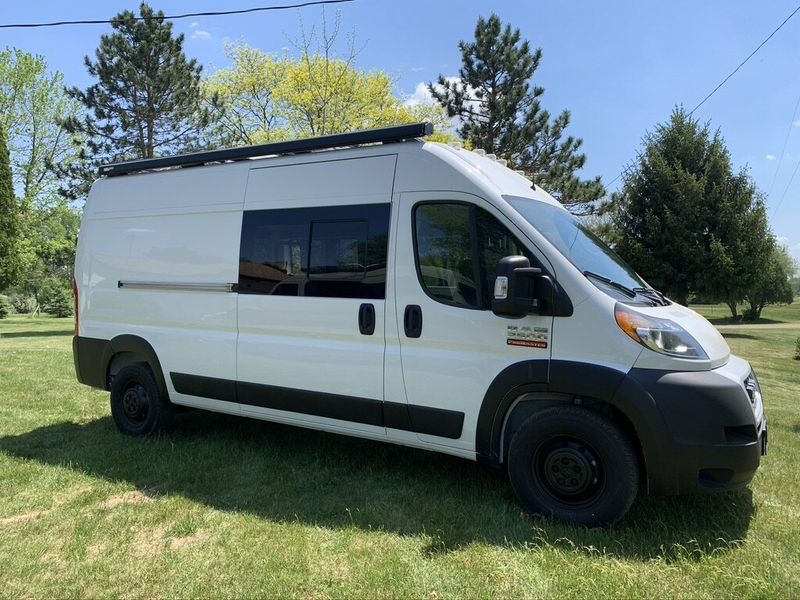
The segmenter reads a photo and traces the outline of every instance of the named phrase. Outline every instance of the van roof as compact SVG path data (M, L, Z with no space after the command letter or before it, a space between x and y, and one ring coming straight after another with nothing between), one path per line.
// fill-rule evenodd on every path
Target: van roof
M368 130L281 142L185 154L156 158L134 160L102 165L99 169L99 175L114 176L170 167L179 167L198 166L210 163L229 162L262 157L310 152L316 150L350 147L368 144L397 142L433 134L433 125L427 122L415 124Z

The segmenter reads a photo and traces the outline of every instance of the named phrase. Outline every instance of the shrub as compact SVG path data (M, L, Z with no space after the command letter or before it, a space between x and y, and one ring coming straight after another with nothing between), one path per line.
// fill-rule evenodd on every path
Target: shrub
M795 347L794 359L796 360L800 360L800 337L797 337Z
M53 278L49 278L42 284L37 293L37 299L43 311L56 317L68 317L72 315L74 304L73 293L67 285L60 280Z
M0 320L5 318L12 312L12 307L8 297L4 295L0 295Z
M29 314L33 313L37 306L37 302L35 297L31 295L20 293L12 293L9 298L12 307L17 314Z

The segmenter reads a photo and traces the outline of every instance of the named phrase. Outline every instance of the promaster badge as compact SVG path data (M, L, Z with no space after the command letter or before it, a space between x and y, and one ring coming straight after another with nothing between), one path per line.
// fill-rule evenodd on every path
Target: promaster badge
M514 326L507 326L507 345L521 346L544 349L548 347L549 329L544 327L536 327L532 328L527 326L522 327Z

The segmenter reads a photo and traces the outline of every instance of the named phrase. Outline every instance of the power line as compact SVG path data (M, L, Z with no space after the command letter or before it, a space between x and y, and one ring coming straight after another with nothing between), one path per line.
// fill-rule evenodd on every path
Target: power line
M165 15L163 19L175 20L189 18L234 15L298 8L319 5L335 4L352 2L355 0L311 0L301 3L244 9L225 11L213 11L188 13L173 15ZM109 24L115 23L117 19L98 19L92 20L61 21L42 23L32 23L0 24L0 29L23 28L27 29L74 25L86 25ZM137 21L143 21L145 17L133 17Z
M771 39L796 13L800 12L800 4L755 48L755 49L705 97L689 112L689 117L708 100L735 74ZM623 176L624 171L618 174L615 178L605 185L609 187ZM770 191L774 185L775 181L773 180ZM796 166L794 174L799 170ZM800 105L800 98L798 98L798 105ZM786 141L784 144L784 152L786 147ZM781 161L783 157L783 150L781 156ZM796 105L795 112L798 110ZM791 123L789 133L791 132ZM797 166L800 167L800 161ZM795 177L793 173L792 179Z
M784 191L775 207L772 212L773 217L775 216L783 201L785 197L786 197L795 177L800 169L800 161L799 159L793 171L789 181Z
M730 73L699 103L690 111L689 115L691 115L710 98L737 72L791 19L800 9L800 5L798 5L793 12L754 49L734 70Z
M785 153L792 130L794 127L794 123L800 103L800 95L799 95L790 119L788 128L780 155L772 182L766 196L770 196L775 185Z

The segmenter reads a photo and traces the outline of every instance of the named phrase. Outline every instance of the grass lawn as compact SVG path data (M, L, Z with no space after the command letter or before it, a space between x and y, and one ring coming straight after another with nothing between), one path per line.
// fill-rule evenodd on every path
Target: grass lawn
M782 305L768 306L763 309L760 319L756 321L742 323L745 324L763 324L786 323L796 323L800 322L800 296L790 305ZM715 324L732 324L731 312L728 306L724 304L704 305L691 305L691 307ZM740 317L746 307L740 305L739 310Z
M672 498L639 498L626 518L612 530L584 530L528 516L517 506L503 473L465 461L406 448L202 412L179 414L175 433L154 439L134 439L118 434L110 418L107 395L77 384L72 368L71 320L15 317L0 322L0 597L120 596L133 598L212 596L236 598L257 596L326 597L655 597L797 597L800 593L800 364L792 358L798 327L725 330L732 351L752 361L761 379L770 423L771 450L750 489L716 495ZM795 305L779 319L765 310L765 318L800 322L800 305Z

